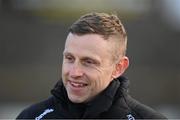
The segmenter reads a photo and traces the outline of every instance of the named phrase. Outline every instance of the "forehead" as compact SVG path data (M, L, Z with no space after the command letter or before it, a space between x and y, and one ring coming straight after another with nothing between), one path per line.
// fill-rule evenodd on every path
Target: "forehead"
M93 34L79 35L81 36L77 35L74 35L76 34L69 33L69 35L67 37L65 45L65 49L64 52L69 52L76 55L83 56L92 56L97 57L101 59L104 57L109 57L111 53L110 50L110 45L109 45L110 43L106 40L104 40L104 39L101 35Z

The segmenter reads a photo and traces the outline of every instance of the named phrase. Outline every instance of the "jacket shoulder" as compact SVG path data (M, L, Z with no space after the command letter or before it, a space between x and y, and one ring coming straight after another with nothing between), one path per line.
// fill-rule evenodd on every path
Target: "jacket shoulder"
M45 110L52 110L48 108L51 108L53 104L53 97L51 97L47 99L38 103L31 105L23 110L17 117L16 119L32 119L36 117Z
M168 119L160 113L156 111L150 107L139 102L133 98L129 96L126 97L126 102L130 109L131 109L132 113L134 113L136 117L136 118L143 119Z

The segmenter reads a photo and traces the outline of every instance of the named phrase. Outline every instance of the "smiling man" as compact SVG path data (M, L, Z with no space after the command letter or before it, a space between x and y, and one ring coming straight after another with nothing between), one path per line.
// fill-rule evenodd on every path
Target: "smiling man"
M95 34L78 35L71 33L70 33L67 38L64 53L64 58L62 71L63 82L65 87L67 91L68 98L73 102L76 103L80 103L87 102L91 100L97 95L103 91L110 84L112 80L122 74L125 69L127 68L128 64L128 58L124 56L120 58L121 60L121 64L120 62L115 64L115 63L112 58L113 58L112 54L114 45L110 42L114 42L113 39L119 39L117 38L108 38L108 40L104 40L104 39L101 35Z
M166 118L149 107L138 102L134 99L128 94L128 80L124 77L122 75L128 67L129 63L128 57L126 56L127 36L124 28L119 18L115 15L111 15L104 13L90 13L83 16L73 24L69 29L69 33L67 37L63 54L62 75L62 80L58 81L53 90L51 91L52 95L49 99L33 105L21 112L17 119L35 119L37 120L42 119L75 118L81 119L92 118L104 118L135 119L161 119Z

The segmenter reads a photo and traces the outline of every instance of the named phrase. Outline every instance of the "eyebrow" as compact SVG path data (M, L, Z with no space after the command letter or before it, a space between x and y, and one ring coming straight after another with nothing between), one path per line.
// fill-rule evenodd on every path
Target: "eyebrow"
M85 56L81 57L81 61L82 60L90 59L93 60L99 64L100 64L101 60L98 59L94 57L90 56ZM73 57L73 54L67 51L65 51L64 50L63 55L72 55Z
M82 60L88 60L88 59L93 61L97 64L100 64L100 61L97 59L90 57L83 57Z
M73 55L69 52L65 51L64 50L63 55L69 55L67 54Z

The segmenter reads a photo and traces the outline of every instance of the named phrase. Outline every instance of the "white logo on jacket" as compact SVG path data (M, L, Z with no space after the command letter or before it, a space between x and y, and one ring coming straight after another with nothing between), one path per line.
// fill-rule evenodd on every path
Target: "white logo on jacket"
M45 111L39 115L39 116L35 118L35 120L39 120L43 118L45 115L54 111L54 109L45 109L47 110L43 110Z
M128 120L135 120L135 118L130 114L127 115Z

